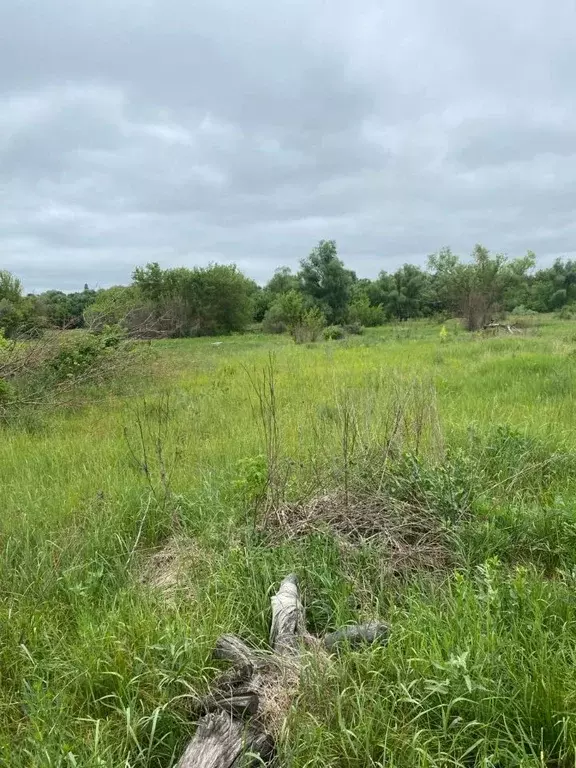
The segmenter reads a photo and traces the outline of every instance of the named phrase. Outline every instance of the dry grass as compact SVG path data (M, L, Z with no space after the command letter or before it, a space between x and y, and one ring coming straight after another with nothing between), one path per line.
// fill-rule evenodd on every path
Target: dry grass
M428 511L382 494L362 496L339 491L314 498L309 501L283 504L268 515L263 527L262 533L266 542L273 545L306 537L315 534L328 533L335 536L343 548L353 547L367 542L375 544L381 551L385 566L392 572L403 572L420 569L433 570L447 567L451 559L446 533L441 523Z
M182 590L191 591L190 573L194 571L199 565L206 562L207 554L201 550L196 541L190 537L180 536L171 538L162 548L148 553L143 557L139 571L139 581L146 586L159 591L169 598Z

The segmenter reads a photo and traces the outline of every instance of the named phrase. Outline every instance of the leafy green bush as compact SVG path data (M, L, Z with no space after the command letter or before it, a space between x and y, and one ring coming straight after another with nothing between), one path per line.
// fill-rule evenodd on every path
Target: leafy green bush
M120 379L141 358L137 353L140 348L125 338L121 328L110 326L100 333L82 331L50 332L40 338L12 344L0 350L0 418L4 420L20 419L24 411L58 407L64 403L70 404L78 397L82 398L89 390Z
M323 334L325 340L341 340L345 338L345 332L343 326L329 326L324 329Z
M523 305L518 305L511 311L511 315L516 316L533 316L538 314L535 310L530 309Z
M325 314L317 307L313 307L303 312L301 321L291 329L291 334L296 343L305 343L316 342L320 338L322 331L326 324Z
M568 304L563 307L556 313L556 318L564 320L573 320L576 316L576 304Z
M279 303L274 303L265 313L262 323L262 329L264 333L275 334L279 334L287 332L288 328L283 310Z

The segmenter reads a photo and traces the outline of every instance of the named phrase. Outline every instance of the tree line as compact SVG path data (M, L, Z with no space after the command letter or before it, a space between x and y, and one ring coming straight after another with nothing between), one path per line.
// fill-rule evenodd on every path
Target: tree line
M252 323L259 323L266 332L295 332L297 328L347 325L376 326L391 321L433 316L460 317L469 330L479 330L503 312L576 312L576 261L557 259L552 266L537 271L535 255L530 251L523 257L511 260L478 244L466 260L446 248L429 257L426 268L407 263L393 272L381 271L375 280L360 278L339 259L335 240L322 240L301 263L297 272L281 266L265 286L258 285L232 265L213 264L207 267L162 269L156 262L134 269L131 285L95 290L86 285L81 292L68 293L57 290L25 295L20 280L8 271L0 270L0 329L6 337L52 328L67 329L88 327L94 329L121 324L134 335L174 337L222 334L245 331Z

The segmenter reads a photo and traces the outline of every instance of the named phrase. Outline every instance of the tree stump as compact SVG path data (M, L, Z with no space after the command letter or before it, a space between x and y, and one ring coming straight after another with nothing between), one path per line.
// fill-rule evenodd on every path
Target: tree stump
M343 646L352 646L362 643L386 643L389 631L388 625L380 622L345 627L320 639L313 637L306 632L304 609L300 600L297 576L289 575L282 582L277 593L271 599L272 615L270 642L273 654L255 652L234 635L224 635L217 641L213 658L232 662L232 669L217 679L212 693L200 702L201 715L195 735L178 763L176 768L247 768L247 766L269 764L274 755L274 738L268 726L271 709L280 717L285 716L298 685L302 658L301 651L305 643L318 644L331 654Z

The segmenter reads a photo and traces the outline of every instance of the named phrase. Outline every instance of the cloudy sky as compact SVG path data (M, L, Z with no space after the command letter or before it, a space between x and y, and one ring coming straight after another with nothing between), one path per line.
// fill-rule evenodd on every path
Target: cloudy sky
M0 7L0 266L20 275L29 291L57 287L67 290L127 282L134 266L155 259L165 266L233 262L262 282L281 264L295 265L320 238L336 238L343 259L362 276L410 261L424 263L427 254L446 244L465 254L478 241L514 256L533 248L543 262L576 251L576 45L576 2L565 0L247 0L2 0Z

